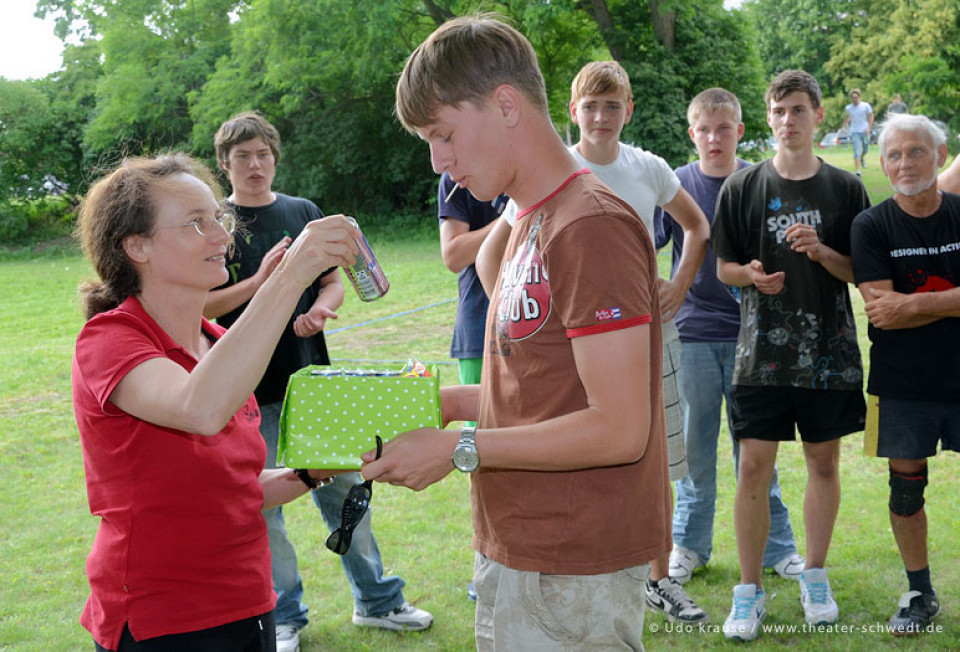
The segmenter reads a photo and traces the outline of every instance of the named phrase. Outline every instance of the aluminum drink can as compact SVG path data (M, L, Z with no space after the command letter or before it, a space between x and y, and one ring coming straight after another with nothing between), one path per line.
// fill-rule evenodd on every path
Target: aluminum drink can
M365 302L372 302L384 296L389 289L390 285L371 248L360 230L360 235L356 241L358 248L355 263L349 267L345 268L348 276L359 298ZM359 230L359 225L354 218L347 216L346 219L352 223Z

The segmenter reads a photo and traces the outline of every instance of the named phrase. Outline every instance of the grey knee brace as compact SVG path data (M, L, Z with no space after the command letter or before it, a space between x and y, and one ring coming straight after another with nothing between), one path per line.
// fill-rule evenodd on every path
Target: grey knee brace
M890 477L889 481L890 491L889 508L892 513L902 517L909 517L919 512L923 507L925 502L924 495L924 489L928 482L928 469L926 464L923 468L913 473L900 473L889 468Z

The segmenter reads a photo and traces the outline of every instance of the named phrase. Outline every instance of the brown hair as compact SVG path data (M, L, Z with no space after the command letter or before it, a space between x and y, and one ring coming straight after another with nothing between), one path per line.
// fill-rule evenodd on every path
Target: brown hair
M571 85L571 102L577 102L583 97L587 95L620 94L628 101L632 101L632 90L628 74L617 61L598 61L589 63L582 67L575 77Z
M116 307L129 297L139 294L141 288L139 274L124 250L123 243L127 237L136 235L149 236L153 232L156 216L155 189L171 184L177 175L186 174L198 178L210 187L219 202L222 198L222 193L211 172L206 166L186 154L174 153L151 158L136 157L127 159L91 187L81 203L75 234L98 276L98 280L83 283L80 287L81 300L86 319Z
M822 105L822 93L819 85L813 76L803 70L784 70L771 83L765 95L765 102L768 110L772 101L778 101L791 93L798 91L806 93L810 99L812 107L816 109Z
M503 84L513 85L545 115L549 114L544 80L532 45L520 32L489 14L451 19L442 25L417 47L407 60L397 85L395 111L404 128L412 133L433 123L440 107L470 102L479 107L496 87Z
M214 143L217 160L221 166L225 166L231 149L236 145L260 137L266 141L272 152L276 163L280 163L281 155L281 139L278 130L259 113L252 111L248 111L236 115L223 123L218 130L214 139Z
M742 111L740 103L736 95L725 89L718 87L713 87L705 90L696 95L690 103L687 110L688 125L692 127L699 117L705 113L713 114L725 111L737 123L742 122Z

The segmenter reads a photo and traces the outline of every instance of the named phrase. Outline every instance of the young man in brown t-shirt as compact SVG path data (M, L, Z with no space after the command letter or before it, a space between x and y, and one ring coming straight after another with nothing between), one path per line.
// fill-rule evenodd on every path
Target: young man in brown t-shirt
M568 645L642 648L643 588L651 560L669 551L670 510L660 376L661 361L660 320L655 253L639 216L588 171L581 170L551 126L542 76L530 43L513 28L486 16L450 20L433 33L409 58L397 87L397 113L406 128L428 142L435 172L446 172L481 201L505 192L519 204L518 221L510 236L488 317L481 385L443 388L444 422L478 420L477 430L466 426L460 435L431 428L402 434L387 444L379 461L366 454L365 477L421 489L443 478L455 467L472 474L478 649L529 649Z

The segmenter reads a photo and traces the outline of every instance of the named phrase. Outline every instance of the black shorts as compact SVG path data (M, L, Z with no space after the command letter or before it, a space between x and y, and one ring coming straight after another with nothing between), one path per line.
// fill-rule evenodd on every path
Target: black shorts
M799 430L801 441L815 443L837 440L841 437L864 429L865 415L865 403L862 392L857 390L820 390L791 387L734 385L732 392L732 410L733 436L737 439L755 439L767 441L792 441L796 439L795 430Z
M162 636L136 641L129 631L129 627L125 625L117 652L276 652L276 629L275 612L271 610L265 614L202 630ZM96 652L115 652L105 648L94 641Z
M864 438L864 450L867 455L877 457L917 460L935 456L937 452L937 443L941 444L943 450L960 451L960 403L951 403L878 397L871 395L868 399L867 427Z

